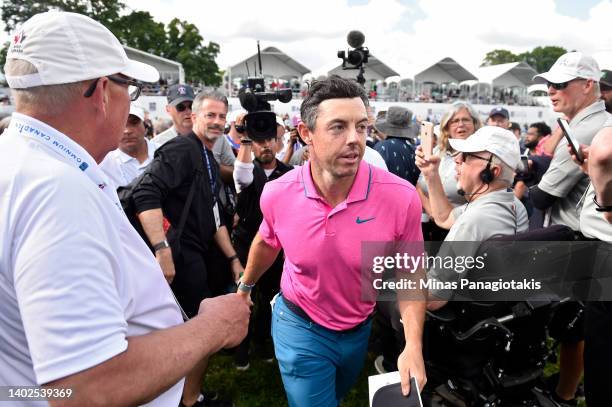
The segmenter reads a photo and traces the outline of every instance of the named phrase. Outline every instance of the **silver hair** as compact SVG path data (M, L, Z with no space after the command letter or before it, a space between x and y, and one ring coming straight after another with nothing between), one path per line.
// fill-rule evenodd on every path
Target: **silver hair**
M39 86L23 89L11 89L17 109L28 108L44 109L46 115L57 115L63 113L68 107L75 100L82 96L84 86L87 81L81 81L72 83L53 85L47 85ZM6 76L20 76L38 73L37 68L29 62L24 60L11 58L6 60L5 69Z
M229 105L227 97L220 92L216 91L203 90L196 95L193 101L192 106L192 112L199 113L203 103L205 99L210 99L218 101L224 103L227 108Z
M498 166L501 168L501 174L495 179L505 183L509 187L511 187L513 183L515 176L515 172L510 166L505 163L498 157L493 154L491 162L492 164Z

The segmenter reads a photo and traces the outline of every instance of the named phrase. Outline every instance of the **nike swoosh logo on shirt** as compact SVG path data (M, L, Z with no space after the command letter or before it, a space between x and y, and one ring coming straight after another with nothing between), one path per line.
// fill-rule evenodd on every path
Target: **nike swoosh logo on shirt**
M366 219L360 219L359 215L356 220L357 225L358 224L361 224L372 220L376 218L374 217Z

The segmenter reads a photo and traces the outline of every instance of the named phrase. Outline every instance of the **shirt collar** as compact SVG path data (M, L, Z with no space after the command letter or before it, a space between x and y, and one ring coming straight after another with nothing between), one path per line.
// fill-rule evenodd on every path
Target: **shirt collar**
M354 181L349 191L346 201L347 204L353 202L361 201L367 199L370 190L372 179L372 170L371 165L362 160L359 165ZM323 199L318 193L312 178L310 167L311 164L309 160L308 162L300 168L302 184L304 188L305 196L312 199Z
M570 121L570 126L574 126L583 120L587 117L593 114L601 111L605 111L605 104L603 100L599 100L594 103L588 106L582 110Z

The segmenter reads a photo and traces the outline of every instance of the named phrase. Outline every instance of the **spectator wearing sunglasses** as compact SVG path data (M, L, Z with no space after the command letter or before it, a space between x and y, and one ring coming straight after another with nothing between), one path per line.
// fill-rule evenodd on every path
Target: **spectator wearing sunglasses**
M454 152L453 157L456 167L458 193L468 202L456 208L446 195L439 169L442 158L436 154L426 157L421 146L416 149L416 165L420 169L428 187L432 213L437 225L449 231L437 256L443 257L449 251L461 250L461 255L473 256L478 248L479 244L472 245L474 253L469 253L470 246L460 246L460 249L447 242L481 242L490 238L494 235L510 235L526 231L528 226L528 219L525 207L514 195L511 189L515 173L520 161L519 143L513 133L498 126L485 126L466 139L450 138L449 143ZM438 309L447 303L450 293L438 290L430 290L427 309ZM431 269L428 273L428 278L440 281L450 281L455 278L459 278L460 274L453 271L451 276L446 270Z
M605 104L600 99L600 87L599 82L601 75L597 62L591 57L578 52L571 52L563 55L556 61L549 71L535 76L533 80L547 83L549 95L554 111L565 115L575 138L581 144L590 145L595 134L610 116L605 110ZM572 161L567 151L567 141L563 138L557 145L549 168L538 185L530 194L535 207L544 210L548 210L549 222L544 226L559 224L566 225L579 232L579 216L576 207L588 185L588 178Z
M168 103L166 107L166 111L172 119L173 126L153 138L153 142L161 146L163 144L178 135L186 135L191 132L193 124L191 116L193 99L194 99L194 92L191 86L184 84L176 84L169 88L167 97Z
M580 144L589 145L597 132L611 116L605 109L605 103L601 99L600 84L601 72L597 62L591 57L578 52L570 52L561 56L548 71L534 77L534 81L548 84L548 92L554 111L565 115L573 135ZM567 150L567 141L563 137L556 147L549 168L538 184L530 190L530 198L534 206L538 209L546 211L544 226L563 224L569 226L579 234L580 229L578 205L589 184L588 178L572 160ZM576 389L582 373L584 333L582 319L571 330L555 328L566 325L564 314L574 313L567 305L568 313L558 308L552 323L553 336L561 342L560 354L561 358L559 381L554 387L553 396L560 402L573 404Z

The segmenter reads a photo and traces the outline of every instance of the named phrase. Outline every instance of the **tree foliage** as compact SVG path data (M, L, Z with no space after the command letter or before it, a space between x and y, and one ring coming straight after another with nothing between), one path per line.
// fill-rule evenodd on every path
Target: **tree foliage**
M6 25L6 32L12 32L16 26L38 13L53 10L62 10L84 14L102 23L124 44L183 64L187 80L215 86L220 85L222 78L215 60L220 50L219 45L213 42L205 43L196 26L188 22L174 19L166 26L162 23L156 22L148 12L128 10L121 0L49 0L45 1L23 0L4 0L1 7L3 21ZM4 65L7 43L0 53L0 63Z
M557 46L538 46L532 50L519 54L515 54L510 51L502 49L496 49L487 53L482 61L481 66L487 66L513 62L525 61L538 72L547 72L557 59L562 55L568 52L565 48Z
M495 49L495 50L488 52L485 56L480 66L488 66L501 64L513 62L517 62L519 57L510 51L502 49Z

